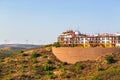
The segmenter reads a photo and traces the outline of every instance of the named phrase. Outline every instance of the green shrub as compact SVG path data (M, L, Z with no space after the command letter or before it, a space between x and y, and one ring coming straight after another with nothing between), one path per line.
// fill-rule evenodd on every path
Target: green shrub
M97 71L102 71L104 69L98 66L96 68Z
M40 66L35 65L34 68L35 76L37 74L41 74L42 73L43 75L44 68L43 70L43 66L38 65Z
M58 42L56 42L52 45L55 47L60 47L60 43Z
M120 69L110 69L102 71L101 71L95 74L93 78L91 79L94 80L109 80L107 79L112 80L119 80L120 78Z
M12 68L10 68L9 71L8 80L13 80L11 75L12 73Z
M51 79L52 79L54 75L53 72L49 71L48 71L46 75Z
M102 80L97 77L95 77L91 80Z
M23 53L21 53L21 56L25 57L23 56L29 56L27 54Z
M65 78L70 78L70 75L65 74L64 77Z
M53 70L55 68L51 66L47 64L47 65L44 66L44 70L46 71Z
M25 66L26 65L22 64L21 69L21 77L24 77L25 75Z
M48 59L46 63L48 64L50 64L53 63L49 60Z
M76 66L76 71L78 72L84 68L80 63L77 63Z
M62 71L66 71L65 65L69 64L66 62L62 62L62 63L61 67Z
M38 63L37 59L33 59L33 64Z
M31 56L31 58L36 58L40 56L40 54L36 53L32 53Z
M4 59L0 58L0 63L4 61L2 60Z
M66 70L65 66L62 66L61 69L64 73Z
M48 56L47 55L43 55L42 58L47 58Z
M20 61L21 64L26 63L29 61L23 60Z
M21 49L20 53L24 53L23 49L22 51Z
M119 68L116 66L111 66L109 69L114 70Z
M107 64L115 63L114 62L114 60L112 56L106 56L105 58L107 62Z
M62 62L62 64L63 66L69 64L66 62Z
M12 78L8 76L8 80L14 80Z

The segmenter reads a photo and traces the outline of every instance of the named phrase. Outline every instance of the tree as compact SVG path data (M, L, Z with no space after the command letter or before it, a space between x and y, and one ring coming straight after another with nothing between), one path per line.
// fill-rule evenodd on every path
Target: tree
M60 43L58 42L56 42L52 45L55 47L60 47Z

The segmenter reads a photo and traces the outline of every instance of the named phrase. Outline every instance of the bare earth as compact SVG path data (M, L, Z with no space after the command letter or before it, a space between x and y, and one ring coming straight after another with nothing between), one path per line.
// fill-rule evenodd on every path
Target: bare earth
M95 60L96 60L103 56L113 54L111 53L115 53L120 51L120 48L85 48L73 47L75 48L67 47L63 47L57 48L53 47L52 49L53 53L60 61L67 62L73 64L80 61Z

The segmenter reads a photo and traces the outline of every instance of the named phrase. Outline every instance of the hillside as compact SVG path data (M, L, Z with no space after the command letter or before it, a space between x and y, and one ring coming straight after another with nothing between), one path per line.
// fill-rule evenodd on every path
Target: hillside
M0 59L3 59L8 57L13 56L21 52L22 51L26 50L27 49L14 48L15 49L11 48L0 48Z
M20 48L24 49L22 48L27 49L36 48L42 46L40 45L27 44L2 44L1 43L0 48L6 48L19 49L19 48L22 49Z
M0 47L0 58L4 58L9 57L16 54L20 53L22 51L35 48L42 47L42 45L38 45L26 44L1 44Z
M19 53L13 56L5 58L0 60L0 80L108 80L106 79L113 80L119 80L120 78L120 52L115 53L111 55L113 58L114 60L115 61L110 64L107 63L105 57L103 57L100 59L96 61L93 60L89 61L84 61L78 62L75 64L69 64L65 62L61 62L53 55L51 47L41 47L43 48L38 48L24 51L24 52Z

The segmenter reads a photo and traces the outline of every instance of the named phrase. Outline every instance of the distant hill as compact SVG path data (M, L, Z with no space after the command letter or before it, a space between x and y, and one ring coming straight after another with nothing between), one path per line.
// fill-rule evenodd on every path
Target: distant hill
M4 48L17 49L21 48L24 49L30 49L40 47L42 45L38 45L26 44L2 44L1 43L0 48Z
M0 58L4 58L12 56L17 54L21 52L22 51L29 50L30 49L34 49L42 46L38 45L34 45L28 44L3 44L1 45L0 46Z

